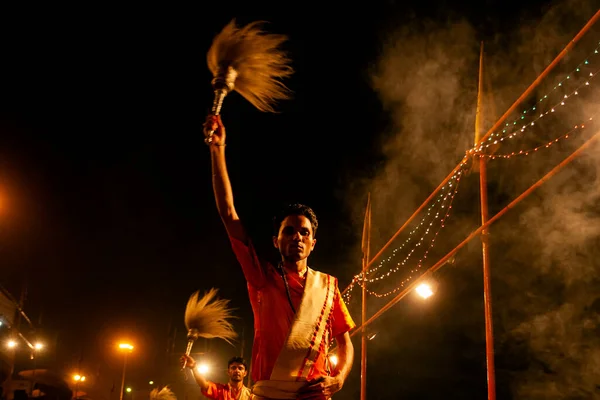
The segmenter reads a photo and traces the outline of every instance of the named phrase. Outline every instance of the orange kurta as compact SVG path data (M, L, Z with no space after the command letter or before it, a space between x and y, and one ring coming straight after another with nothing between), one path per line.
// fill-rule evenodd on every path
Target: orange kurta
M248 284L248 292L254 315L254 342L252 354L252 381L269 380L276 361L284 345L294 320L294 313L288 301L284 283L280 273L274 266L258 257L251 243L247 245L234 238L230 238L234 252L242 268ZM352 329L355 325L341 297L336 280L334 304L328 324L329 337L335 337ZM289 274L287 278L293 305L298 310L304 290L302 283ZM329 375L326 368L326 354L322 351L316 359L314 367L308 376L308 380L321 376Z
M215 400L251 400L253 397L251 393L250 389L244 386L237 395L237 397L233 395L233 392L229 384L222 384L210 382L209 381L207 389L201 391L203 395L210 399Z

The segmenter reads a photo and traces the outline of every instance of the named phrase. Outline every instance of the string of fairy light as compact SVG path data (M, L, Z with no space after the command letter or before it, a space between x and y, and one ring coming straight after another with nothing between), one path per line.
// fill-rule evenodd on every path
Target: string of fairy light
M366 271L355 276L343 297L345 301L349 302L351 298L352 290L356 284L363 285L363 282L371 283L382 280L399 271L407 264L415 252L424 242L431 233L435 223L439 222L440 226L434 233L429 245L424 254L418 262L416 267L410 271L410 275L400 284L403 285L412 279L412 274L416 273L421 267L442 228L444 227L450 211L452 207L452 202L458 190L460 180L463 174L463 169L467 166L466 158L453 172L453 174L446 184L440 188L440 193L425 212L425 215L412 231L409 232L408 237L401 245L393 250L390 256L383 260L376 266ZM391 262L399 253L402 249L412 242L423 227L424 231L419 239L414 242L413 248L407 253L404 259L398 262L383 274L377 277L368 279L368 276L373 274L386 264ZM384 297L394 293L398 290L401 286L394 290L384 294L379 294L367 289L368 293L377 297Z
M449 218L452 207L452 203L458 190L461 177L460 173L456 178L454 190L448 194L449 198L449 202L447 207L445 207L445 212L442 218L440 218L440 225L433 235L428 246L421 257L418 261L416 266L410 270L408 276L401 281L396 288L384 293L378 293L368 288L365 283L366 279L356 281L360 286L364 288L367 293L378 298L386 297L396 293L403 288L406 284L412 280L413 276L417 274L421 269L430 251L433 247L440 231L445 227L445 221ZM429 228L416 244L414 250L422 244L429 233ZM387 272L385 278L389 277L392 273L396 272L401 268L397 267ZM409 256L399 264L403 266L413 252L412 250Z
M516 156L526 156L541 149L550 147L561 140L567 139L577 133L583 131L589 122L595 121L598 112L586 118L586 122L579 123L562 135L546 143L527 150L521 150L503 154L484 154L485 149L502 142L506 139L511 139L524 132L537 123L541 118L554 113L566 104L571 99L579 95L582 90L591 87L592 82L600 73L600 69L589 72L593 59L598 57L600 53L600 41L598 46L580 63L569 73L568 73L532 106L520 112L518 117L511 122L507 122L501 131L491 133L487 140L468 150L466 156L453 173L447 184L440 189L440 193L426 211L424 217L408 235L408 238L392 251L390 255L376 266L355 276L343 296L346 303L350 301L352 291L356 284L364 288L368 294L380 298L394 294L404 287L416 274L421 268L438 235L448 219L454 198L458 191L460 179L468 156L484 157L490 159L502 158L506 159ZM405 267L415 252L423 243L434 227L434 222L439 222L439 226L429 243L429 245L416 265L402 281L393 289L384 293L378 293L368 288L366 284L384 280ZM575 78L585 78L582 83L568 93L563 94L560 99L550 106L545 111L538 114L538 105L547 103L555 91L566 87L566 83L575 81ZM373 278L369 277L397 257L406 246L412 243L418 232L425 226L425 231L417 242L413 244L413 248L407 253L404 259L391 266L388 271ZM524 124L525 119L535 115L534 119Z
M500 137L492 142L469 150L468 153L472 154L476 154L480 157L486 157L491 159L500 158L509 158L516 155L527 155L531 152L544 147L548 147L561 139L565 139L569 137L569 133L563 135L543 145L535 147L530 150L522 150L518 152L514 152L503 154L495 154L493 155L481 153L484 149L504 141L504 139L511 139L519 134L524 132L544 117L550 114L555 113L558 108L567 104L568 100L577 96L582 89L590 87L592 80L600 74L600 70L596 70L595 72L590 72L589 77L586 81L568 94L564 94L563 98L552 106L546 112L540 113L538 117L524 125L517 131L512 132L506 136ZM588 120L592 120L591 116ZM577 125L574 129L578 129Z
M579 76L583 75L587 77L584 83L580 85L570 93L562 96L561 100L553 105L544 113L539 114L539 116L534 122L548 114L555 112L557 107L564 106L568 98L578 95L580 90L591 85L591 81L597 76L600 70L593 72L587 71L592 64L592 61L600 55L600 43L599 41L597 47L581 62L570 72L565 75L548 93L540 97L536 104L547 102L554 92L561 88L564 88L566 83ZM519 129L517 127L527 116L532 115L534 111L537 111L537 104L520 112L519 117L512 121L506 123L502 131L491 133L486 142L477 145L468 151L468 153L476 153L480 152L484 149L503 141L507 138L513 138L518 134L525 131L529 125L533 127L534 123L529 123L524 125ZM517 131L510 131L516 127Z
M516 151L514 152L502 154L478 154L478 157L487 158L491 159L502 158L507 159L516 156L526 156L539 150L544 148L548 148L561 140L567 139L574 134L582 131L586 128L587 124L585 123L581 123L576 125L568 131L562 135L548 142L538 146L529 149ZM587 119L587 121L596 121L599 113L597 112Z

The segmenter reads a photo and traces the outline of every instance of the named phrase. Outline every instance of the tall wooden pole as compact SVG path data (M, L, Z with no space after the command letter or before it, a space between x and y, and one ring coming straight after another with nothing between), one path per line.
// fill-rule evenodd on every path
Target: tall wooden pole
M485 322L486 358L487 384L488 400L495 400L496 397L495 382L494 343L492 311L491 279L490 272L489 242L488 229L486 228L481 231L483 275L484 308ZM487 173L487 166L485 157L479 157L479 173L480 193L481 223L484 227L488 219ZM480 50L479 73L479 78L475 126L475 135L474 144L479 143L480 136L483 90L483 41Z
M362 292L361 315L361 325L363 325L361 337L361 371L360 394L360 400L366 400L366 385L367 363L367 332L365 324L367 317L367 304L366 277L369 258L371 221L371 209L370 194L369 192L363 228L362 243L362 251L363 255L362 262Z

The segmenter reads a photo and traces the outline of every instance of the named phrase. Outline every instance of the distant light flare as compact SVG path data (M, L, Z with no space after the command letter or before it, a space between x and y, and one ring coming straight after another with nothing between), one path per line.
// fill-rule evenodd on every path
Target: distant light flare
M120 343L118 347L122 350L127 350L132 351L134 348L134 346L128 343Z
M433 291L430 285L426 283L421 283L415 290L422 298L426 299L432 296L433 295Z
M209 371L209 366L206 364L201 364L197 367L197 371L201 374L207 374Z
M329 360L331 364L335 367L337 365L338 361L338 357L334 354L333 354L329 356Z

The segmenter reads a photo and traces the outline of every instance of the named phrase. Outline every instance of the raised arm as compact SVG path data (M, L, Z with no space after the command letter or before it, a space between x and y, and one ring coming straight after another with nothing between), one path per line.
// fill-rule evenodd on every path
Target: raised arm
M211 156L212 176L213 189L217 208L221 218L230 237L248 244L248 238L235 209L232 190L226 164L225 150L226 138L226 131L220 116L209 116L204 126L205 130L209 128L213 130L212 142L209 144Z
M196 368L196 361L191 357L184 354L181 358L180 362L182 366L184 365L191 370L195 380L201 389L205 391L209 388L211 382L204 377Z

